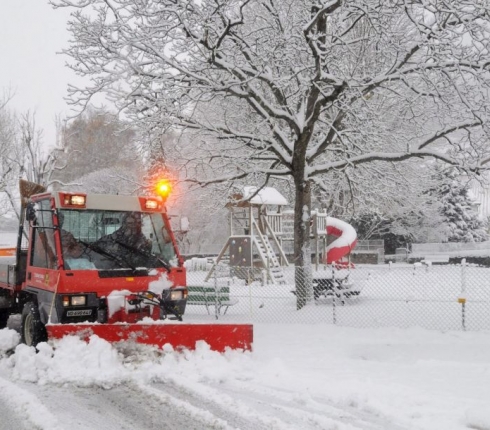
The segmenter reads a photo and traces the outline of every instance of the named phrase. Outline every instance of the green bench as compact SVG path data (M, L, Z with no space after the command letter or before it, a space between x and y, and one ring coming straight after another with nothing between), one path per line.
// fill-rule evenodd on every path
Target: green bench
M210 307L214 306L216 318L220 315L226 314L228 307L236 304L239 300L230 298L230 290L229 286L213 287L215 286L187 286L188 290L187 305L202 305L206 307L208 314L210 314Z

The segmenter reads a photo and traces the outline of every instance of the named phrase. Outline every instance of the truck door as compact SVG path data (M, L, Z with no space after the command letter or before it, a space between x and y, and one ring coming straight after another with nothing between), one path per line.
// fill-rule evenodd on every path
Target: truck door
M56 269L56 265L57 261L56 256L56 250L54 238L54 231L52 217L52 213L49 200L44 200L37 203L35 226L33 230L31 261L31 265L36 267L50 269Z

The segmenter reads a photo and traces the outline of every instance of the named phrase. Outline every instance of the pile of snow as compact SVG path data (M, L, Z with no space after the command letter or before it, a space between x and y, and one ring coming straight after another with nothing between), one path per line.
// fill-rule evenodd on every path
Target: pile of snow
M13 381L2 385L0 400L14 391L15 381L41 385L112 388L125 383L149 384L159 382L183 385L188 392L200 393L228 408L237 409L237 404L264 421L283 423L270 428L292 428L283 421L285 404L295 404L295 417L303 423L302 428L364 428L341 424L342 419L353 414L370 420L377 425L368 428L459 429L471 428L490 429L490 415L488 408L490 400L490 350L489 333L467 332L433 332L420 329L359 329L322 325L255 325L254 352L228 351L222 354L210 350L207 344L200 342L195 351L177 352L167 346L162 350L140 345L113 346L94 335L87 344L74 336L39 345L39 352L18 343L18 333L8 329L0 330L0 380ZM253 412L257 402L264 405L262 412ZM226 392L235 393L233 399ZM14 348L14 354L6 352Z
M208 258L204 257L194 257L184 262L184 267L185 267L187 271L209 271L213 264L208 262Z

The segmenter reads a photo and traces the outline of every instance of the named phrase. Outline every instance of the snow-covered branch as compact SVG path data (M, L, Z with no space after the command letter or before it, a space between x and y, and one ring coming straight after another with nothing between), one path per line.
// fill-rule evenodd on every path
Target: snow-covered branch
M262 185L275 175L289 174L295 189L295 208L300 215L305 207L311 207L311 187L326 184L340 174L349 174L353 191L361 180L350 173L355 169L369 165L408 163L412 160L434 159L470 170L479 168L490 159L489 137L490 87L490 16L479 0L459 2L389 2L321 0L302 1L292 0L204 0L197 2L178 0L149 0L142 2L123 0L56 0L58 6L76 7L70 27L74 41L65 51L72 59L71 68L90 79L90 86L72 91L73 102L84 104L97 92L106 92L138 127L155 136L170 128L181 136L184 147L175 147L175 162L185 179L200 184L211 184L225 180L242 181L246 178ZM308 241L310 225L299 216L296 220L295 261L302 265L303 247Z

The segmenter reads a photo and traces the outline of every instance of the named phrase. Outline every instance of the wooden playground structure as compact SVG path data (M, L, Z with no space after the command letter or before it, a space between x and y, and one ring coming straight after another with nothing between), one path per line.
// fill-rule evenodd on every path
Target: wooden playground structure
M205 281L209 280L219 265L228 265L237 276L242 277L244 272L256 279L260 278L265 283L280 284L285 282L283 267L288 266L287 249L292 249L293 233L293 222L292 211L283 211L288 202L275 188L265 187L258 191L255 187L244 187L242 194L235 195L233 200L226 205L229 210L229 236L226 242L207 275ZM327 244L327 235L326 230L327 216L326 212L313 211L312 216L311 238L314 242L315 265L317 269L324 255Z

